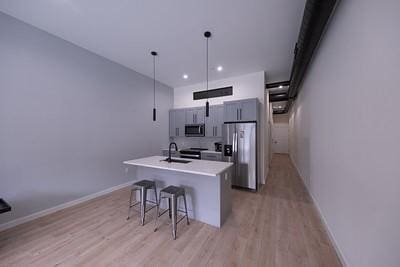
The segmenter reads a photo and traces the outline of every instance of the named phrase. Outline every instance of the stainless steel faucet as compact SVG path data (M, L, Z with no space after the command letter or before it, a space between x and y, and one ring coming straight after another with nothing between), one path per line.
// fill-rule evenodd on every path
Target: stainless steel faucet
M175 142L171 142L169 146L169 151L168 162L171 162L171 150L172 146L175 146L175 151L178 151L178 148L176 143Z

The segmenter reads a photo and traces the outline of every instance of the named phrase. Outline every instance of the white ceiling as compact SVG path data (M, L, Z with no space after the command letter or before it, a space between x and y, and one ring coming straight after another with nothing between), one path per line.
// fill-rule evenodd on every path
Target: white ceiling
M205 80L205 39L202 33L209 29L214 35L209 44L210 50L210 69L220 65L225 68L221 73L211 69L210 80L220 79L242 74L265 70L270 81L288 80L293 56L293 48L297 38L306 0L154 0L121 0L117 1L95 0L0 0L0 10L19 19L109 59L148 76L152 77L152 61L150 50L158 50L157 80L173 87L201 82ZM190 76L188 80L181 79L184 72Z

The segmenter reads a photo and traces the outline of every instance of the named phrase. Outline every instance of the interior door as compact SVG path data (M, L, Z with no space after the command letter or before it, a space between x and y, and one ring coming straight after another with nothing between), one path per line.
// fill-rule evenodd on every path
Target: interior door
M272 126L272 147L273 153L279 153L288 154L289 152L288 144L289 140L288 135L289 137L289 129L288 125L276 124Z

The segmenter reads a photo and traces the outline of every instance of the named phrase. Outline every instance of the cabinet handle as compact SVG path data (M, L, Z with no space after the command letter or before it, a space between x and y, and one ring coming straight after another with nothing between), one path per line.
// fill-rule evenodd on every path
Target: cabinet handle
M218 136L218 128L219 127L215 126L215 136Z
M237 120L239 120L239 110L237 108Z
M240 107L240 120L242 120L242 109Z
M215 136L215 127L213 125L213 136Z

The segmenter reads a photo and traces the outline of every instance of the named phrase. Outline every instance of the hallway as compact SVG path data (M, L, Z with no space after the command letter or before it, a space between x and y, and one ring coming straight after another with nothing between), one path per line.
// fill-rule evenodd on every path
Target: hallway
M317 211L302 181L288 155L284 154L274 154L271 168L267 183L262 190L264 209L269 211L268 217L271 221L267 228L273 244L278 244L270 250L274 251L273 262L278 266L341 266L335 251L321 222Z
M339 261L299 176L287 155L277 154L273 157L271 172L266 185L257 193L233 190L233 213L221 230L193 220L189 227L182 223L178 227L178 240L172 241L169 226L165 225L154 234L151 219L144 227L139 226L137 220L126 221L126 206L129 195L128 188L121 189L108 195L50 215L0 233L0 266L142 266L308 266L340 266Z

